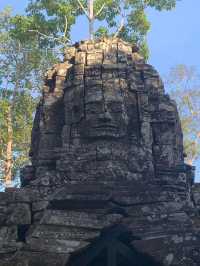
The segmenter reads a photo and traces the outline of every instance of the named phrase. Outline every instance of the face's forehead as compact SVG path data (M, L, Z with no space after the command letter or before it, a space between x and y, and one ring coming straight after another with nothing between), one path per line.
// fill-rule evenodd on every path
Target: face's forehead
M124 102L125 100L124 95L126 94L123 94L121 89L119 87L115 87L115 84L113 84L113 88L111 89L110 87L106 88L105 86L103 93L104 93L104 98L106 102Z
M93 109L95 105L99 105L99 110L101 106L105 105L104 106L108 103L117 103L127 109L129 113L134 113L136 109L137 103L137 97L134 92L130 91L126 76L126 69L114 69L101 67L92 69L94 68L87 66L85 66L83 73L85 73L86 78L81 79L80 85L72 86L70 87L72 88L66 89L65 96L65 104L69 106L65 110L65 112L74 111L74 106L78 107L75 110L77 114L77 109L81 109L83 112L87 112L91 106Z
M92 87L85 87L85 89L84 100L87 105L87 103L100 102L104 100L104 98L103 91L101 86L94 86Z
M127 92L124 91L118 87L114 87L115 85L114 83L112 88L112 90L110 86L108 87L104 86L103 88L101 87L81 88L75 87L72 89L66 91L65 94L65 103L71 104L70 105L79 103L84 99L84 103L89 103L102 101L111 102L124 102L127 95Z

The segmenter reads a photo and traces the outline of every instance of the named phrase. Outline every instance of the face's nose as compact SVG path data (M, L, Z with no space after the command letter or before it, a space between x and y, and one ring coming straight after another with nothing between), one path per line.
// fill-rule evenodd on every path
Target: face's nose
M112 119L111 115L105 108L104 112L99 115L99 120L102 122L110 122Z

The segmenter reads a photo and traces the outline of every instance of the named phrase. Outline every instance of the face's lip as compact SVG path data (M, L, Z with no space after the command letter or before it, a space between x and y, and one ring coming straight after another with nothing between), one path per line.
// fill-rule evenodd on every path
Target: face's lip
M111 124L102 124L97 126L91 127L94 129L115 129L119 128L115 125Z

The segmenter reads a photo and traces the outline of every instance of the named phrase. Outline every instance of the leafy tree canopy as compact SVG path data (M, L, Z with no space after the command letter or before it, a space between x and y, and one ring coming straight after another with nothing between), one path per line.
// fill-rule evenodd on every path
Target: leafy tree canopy
M34 39L36 34L39 34L42 40L40 45L51 45L66 44L70 38L70 32L72 25L74 25L78 16L85 14L88 9L89 1L85 0L30 0L26 10L27 15L21 16L18 15L13 18L13 26L14 24L13 34L22 41L26 41L30 38ZM125 40L136 43L141 47L146 57L148 56L146 40L146 35L150 28L150 23L148 20L146 13L146 9L149 7L153 8L159 11L172 9L176 6L176 2L181 0L122 0L124 1L116 0L95 0L94 3L94 9L95 19L104 22L100 28L96 32L95 36L112 35L119 29L118 35Z
M38 96L40 93L44 73L49 65L54 61L54 57L50 52L47 57L39 48L36 41L32 42L31 40L21 43L17 38L13 38L11 31L13 27L11 12L11 8L7 8L0 13L0 130L0 180L11 182L12 179L23 165L27 163L29 159L28 154L30 143L32 124Z
M181 119L182 128L184 136L184 142L185 152L187 156L186 158L186 162L191 165L196 163L200 158L200 122L199 124L200 118L200 75L195 67L191 67L184 65L178 65L172 68L166 80L167 84L170 89L170 93L171 95L177 103L180 117Z

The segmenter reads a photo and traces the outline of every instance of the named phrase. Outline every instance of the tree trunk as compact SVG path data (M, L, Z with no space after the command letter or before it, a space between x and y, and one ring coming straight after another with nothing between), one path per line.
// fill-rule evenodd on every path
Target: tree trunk
M193 166L193 159L188 159L187 161L186 159L186 164L187 164L191 166Z
M94 34L94 0L88 0L88 6L89 22L89 31L90 39L93 40Z
M94 20L93 19L89 21L89 25L90 39L93 40L94 38Z
M7 187L11 185L12 179L12 173L13 159L12 155L13 141L13 135L12 120L11 107L9 107L7 115L7 138L5 158L4 176L5 186Z

